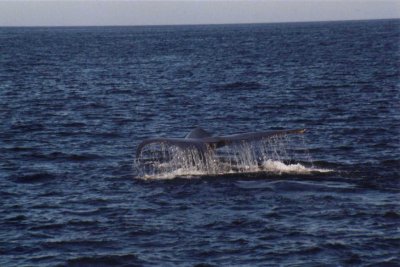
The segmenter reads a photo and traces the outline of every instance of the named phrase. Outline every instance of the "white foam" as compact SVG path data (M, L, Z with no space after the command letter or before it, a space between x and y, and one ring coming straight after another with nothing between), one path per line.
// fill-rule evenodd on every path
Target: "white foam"
M173 171L156 174L146 174L143 176L137 178L148 179L166 180L173 179L178 177L185 178L190 178L188 179L196 178L207 175L207 173L201 171L195 170L189 170L181 168Z
M323 173L332 172L332 170L328 169L323 169L311 167L306 167L303 165L299 163L295 164L286 164L280 161L272 160L266 160L262 165L264 171L270 172L278 174L309 174L318 172Z
M211 173L194 169L189 169L181 168L168 172L161 173L157 174L147 174L137 178L148 179L165 180L177 178L177 177L190 179L197 178L208 175L214 175L216 176L226 174L230 174L263 173L273 174L277 175L288 174L301 174L326 173L334 171L330 169L324 169L312 167L307 167L299 163L295 164L286 164L280 161L272 160L267 160L260 166L242 166L236 170L230 169L225 172Z

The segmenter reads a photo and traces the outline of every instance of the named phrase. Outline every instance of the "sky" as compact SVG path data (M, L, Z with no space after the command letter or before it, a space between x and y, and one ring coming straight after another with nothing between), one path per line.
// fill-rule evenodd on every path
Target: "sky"
M0 0L0 26L78 26L133 25L159 25L250 23L298 22L303 21L361 20L370 19L400 18L400 1L392 0L266 0L262 1L248 0L223 1L197 0L169 1L165 0L157 1L98 1L93 0L79 1L67 1L63 0L45 1L30 0L26 1L17 0L9 1Z

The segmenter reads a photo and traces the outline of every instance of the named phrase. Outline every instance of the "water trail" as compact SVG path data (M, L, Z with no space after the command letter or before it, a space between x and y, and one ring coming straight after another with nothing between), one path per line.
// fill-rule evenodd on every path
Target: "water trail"
M236 143L212 150L208 150L206 154L195 148L184 149L170 144L162 143L153 143L145 147L142 151L139 157L135 160L134 167L137 173L137 177L146 178L164 179L178 177L189 177L207 175L217 175L231 173L245 173L264 172L280 174L287 173L308 174L314 172L326 172L330 170L318 169L314 168L310 154L305 144L305 138L301 135L283 135L269 138L259 141Z

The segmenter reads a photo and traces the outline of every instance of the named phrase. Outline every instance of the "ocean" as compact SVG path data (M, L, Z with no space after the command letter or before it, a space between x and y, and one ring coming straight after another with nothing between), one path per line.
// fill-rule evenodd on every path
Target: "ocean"
M0 28L0 266L400 266L400 20L224 25L118 27L53 27ZM300 142L308 157L291 163L275 162L275 169L246 172L158 175L144 177L138 173L135 152L140 142L150 137L182 138L195 127L200 127L216 135L292 129L307 129ZM304 168L323 171L303 172Z

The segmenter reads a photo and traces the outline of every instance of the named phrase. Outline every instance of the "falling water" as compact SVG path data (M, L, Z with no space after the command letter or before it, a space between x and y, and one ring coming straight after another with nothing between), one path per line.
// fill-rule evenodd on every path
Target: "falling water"
M147 178L171 178L179 176L216 175L230 173L274 172L275 173L296 172L307 173L318 170L313 168L311 157L305 145L304 135L282 135L256 141L236 143L219 148L203 153L197 149L193 148L189 148L183 149L177 146L166 143L154 143L150 144L144 148L134 164L138 177Z

